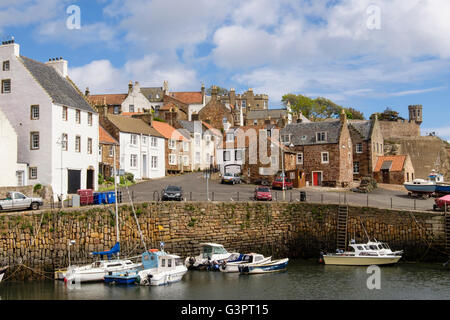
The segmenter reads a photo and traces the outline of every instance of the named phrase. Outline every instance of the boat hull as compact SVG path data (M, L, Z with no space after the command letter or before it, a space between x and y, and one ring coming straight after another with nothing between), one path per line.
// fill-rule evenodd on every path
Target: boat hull
M343 256L323 256L325 265L338 265L359 266L382 265L396 264L401 258L401 256L383 257L365 257Z
M436 190L436 185L431 185L409 184L404 184L404 186L408 191L416 193L434 193Z
M450 184L438 184L437 183L435 192L443 194L450 194Z
M107 275L112 275L113 273L117 273L131 271L141 266L139 264L129 265L129 266L125 265L120 267L114 267L108 270L103 268L95 269L97 268L80 268L75 271L71 270L68 270L64 279L65 282L77 283L92 282L97 282L104 281L104 277Z
M276 261L272 261L271 263L260 264L250 265L240 266L242 267L238 269L241 274L257 274L268 273L279 272L283 271L287 269L288 262L288 258Z
M154 270L144 270L139 273L140 285L146 285L159 286L181 281L184 275L187 273L188 269L185 267L178 267L174 270L168 271L158 272Z
M262 260L257 262L258 263L246 263L242 261L240 262L231 262L224 265L221 265L219 269L221 272L228 273L239 273L239 266L250 265L258 264L267 263L271 261L271 257L267 257Z

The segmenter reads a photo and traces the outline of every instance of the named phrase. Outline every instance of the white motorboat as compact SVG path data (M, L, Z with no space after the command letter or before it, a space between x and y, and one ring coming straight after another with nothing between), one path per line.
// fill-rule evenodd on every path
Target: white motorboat
M0 282L1 282L5 274L7 269L8 269L9 266L5 266L5 267L0 268Z
M404 251L392 251L387 244L376 240L370 241L364 244L356 244L353 239L349 245L349 250L345 252L343 251L339 251L335 253L323 255L323 260L326 265L347 265L358 266L381 265L396 264L401 258Z
M285 271L287 268L288 263L289 259L288 258L284 258L284 259L273 260L263 263L247 264L239 265L238 267L240 274L259 274L279 272Z
M118 259L116 260L104 260L96 261L89 265L81 266L72 266L67 269L65 276L64 281L73 284L77 283L90 282L103 281L105 275L116 272L124 272L135 269L142 268L142 263L134 263L130 260L126 259Z
M240 254L238 253L229 253L222 245L214 243L200 243L201 248L199 256L185 258L185 266L189 269L208 269L212 268L214 269L218 269L221 263L225 260L231 261L232 260L239 260Z
M257 264L266 263L271 261L271 257L264 257L263 255L255 253L248 253L250 254L245 254L242 260L240 261L231 262L223 261L219 269L221 272L230 273L238 273L239 271L239 266L245 265L249 265L249 266Z
M142 257L143 270L139 271L137 280L142 285L151 285L156 286L168 284L182 280L182 278L188 270L179 256L160 251L154 249L149 252L144 253Z

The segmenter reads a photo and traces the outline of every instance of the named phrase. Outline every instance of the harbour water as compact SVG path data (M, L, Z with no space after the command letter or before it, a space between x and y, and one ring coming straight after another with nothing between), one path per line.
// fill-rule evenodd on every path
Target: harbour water
M350 299L377 300L384 299L403 300L407 299L434 300L450 300L450 268L445 268L440 264L426 264L422 263L410 264L403 263L393 266L380 267L380 289L368 289L367 283L370 275L365 267L331 266L319 265L316 261L290 260L287 272L273 274L253 275L226 274L221 272L189 271L181 282L159 287L123 286L109 285L102 283L82 284L80 288L70 288L60 281L12 282L7 281L0 284L0 300L113 300L117 299L126 300L287 300L311 300Z

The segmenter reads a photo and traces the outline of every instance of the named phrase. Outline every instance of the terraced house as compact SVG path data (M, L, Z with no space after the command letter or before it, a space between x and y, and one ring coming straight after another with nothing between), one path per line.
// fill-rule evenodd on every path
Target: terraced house
M29 169L28 176L30 184L40 184L52 187L55 201L58 196L76 193L78 189L97 189L98 145L99 130L98 125L98 114L85 99L83 95L68 76L68 62L61 58L50 59L45 64L20 55L20 46L12 40L4 41L0 47L0 79L1 83L0 100L0 107L17 133L18 141L17 162L28 164Z

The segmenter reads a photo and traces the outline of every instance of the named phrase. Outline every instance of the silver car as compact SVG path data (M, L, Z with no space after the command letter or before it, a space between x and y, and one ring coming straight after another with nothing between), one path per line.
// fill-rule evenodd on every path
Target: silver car
M226 183L230 183L234 185L235 184L239 183L240 185L241 181L240 174L236 173L227 173L229 172L223 174L221 181L222 184Z

